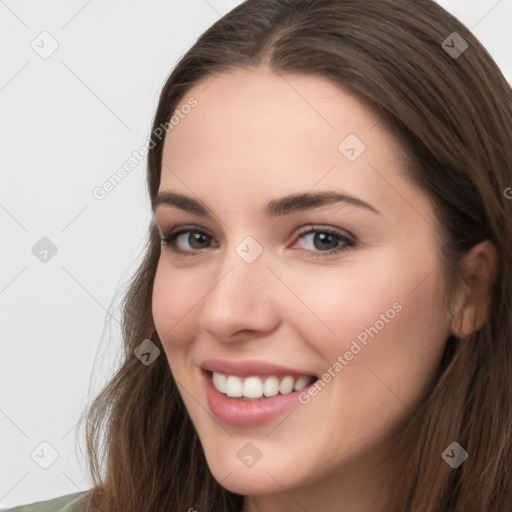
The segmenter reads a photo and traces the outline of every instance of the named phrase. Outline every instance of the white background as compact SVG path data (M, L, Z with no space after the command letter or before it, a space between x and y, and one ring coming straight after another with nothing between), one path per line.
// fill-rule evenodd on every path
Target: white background
M0 33L2 53L0 72L1 185L0 192L0 224L2 231L3 258L0 267L1 348L0 389L0 507L10 507L90 488L84 455L75 444L75 426L81 411L113 372L119 347L119 302L124 285L139 263L150 217L150 208L145 181L145 159L103 200L94 199L91 191L105 182L148 138L159 92L173 66L206 28L241 1L231 0L158 0L150 3L84 0L36 2L0 0ZM448 0L439 2L474 31L512 83L511 31L512 0ZM48 237L57 248L57 253L45 263L36 258L31 249L43 237ZM37 38L45 30L59 43L56 51L44 60L31 47L32 42L50 48L51 40ZM51 449L39 444L44 441L53 446L59 456L47 470L40 467L30 456L43 463L51 457Z

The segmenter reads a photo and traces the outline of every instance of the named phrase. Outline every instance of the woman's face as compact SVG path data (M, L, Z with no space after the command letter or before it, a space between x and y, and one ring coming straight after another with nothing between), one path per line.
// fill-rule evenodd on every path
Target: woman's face
M165 138L161 184L154 216L164 236L180 231L173 241L163 245L154 284L153 312L156 328L183 399L200 438L213 476L228 490L247 495L297 492L336 480L355 483L387 456L391 438L423 399L438 366L450 328L450 316L442 301L444 291L433 208L424 192L402 177L404 167L398 143L373 111L354 96L318 76L280 76L259 68L253 71L226 72L193 88L179 106L180 118Z

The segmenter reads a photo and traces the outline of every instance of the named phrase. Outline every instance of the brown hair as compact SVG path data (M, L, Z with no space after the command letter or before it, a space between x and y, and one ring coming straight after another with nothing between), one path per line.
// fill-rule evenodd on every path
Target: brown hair
M492 291L492 306L488 322L466 340L449 337L436 379L424 404L414 413L396 445L404 455L388 510L399 512L512 511L512 285L512 200L507 200L505 192L512 186L512 90L493 60L469 29L431 0L248 0L228 13L207 30L177 64L162 90L152 130L168 122L179 104L194 85L228 69L265 66L277 73L294 73L322 76L348 89L372 105L401 142L409 160L408 175L425 190L435 206L442 233L441 262L449 284L462 277L461 255L486 238L496 245L500 265ZM148 337L164 352L153 323L151 303L153 281L160 253L160 238L155 225L150 226L145 256L124 299L122 323L125 356L121 366L87 411L87 446L94 486L88 493L89 510L133 512L196 509L202 512L241 511L244 497L223 489L210 473L199 441L164 356L145 367L134 355L134 349ZM155 141L148 155L148 184L151 201L156 197L160 182L163 140ZM456 470L440 459L442 451L455 440L469 452L469 459ZM455 31L469 44L466 50L456 58L443 43Z

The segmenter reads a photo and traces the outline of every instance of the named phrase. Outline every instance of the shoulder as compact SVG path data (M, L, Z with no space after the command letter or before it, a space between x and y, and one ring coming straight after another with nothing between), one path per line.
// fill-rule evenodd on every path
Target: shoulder
M85 493L81 492L67 495L44 501L23 505L7 509L1 509L0 512L79 512L79 507L83 502L85 497Z

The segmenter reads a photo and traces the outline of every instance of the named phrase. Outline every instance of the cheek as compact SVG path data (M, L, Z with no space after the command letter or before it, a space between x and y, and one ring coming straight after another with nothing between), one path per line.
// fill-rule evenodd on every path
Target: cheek
M338 267L320 267L308 269L306 280L304 272L292 271L282 272L283 279L299 300L290 295L289 303L283 307L283 312L293 325L299 325L305 341L314 343L316 349L320 350L331 360L350 348L351 341L357 338L364 344L365 338L369 337L367 330L376 325L377 331L382 332L400 315L407 285L404 281L404 271L400 272L402 279L396 279L397 270L391 265L386 265L380 257L380 264L374 264L373 261L355 264L347 259Z
M343 387L361 393L362 381L367 381L368 387L383 386L375 375L397 387L406 380L417 392L422 383L426 383L439 362L448 332L448 324L439 299L443 292L434 254L423 260L404 262L396 254L388 253L360 267L350 266L337 272L332 269L319 269L308 273L308 280L300 280L289 272L287 282L297 295L308 308L298 303L292 309L290 304L287 314L290 321L301 333L301 337L314 351L322 356L326 371L345 374ZM340 355L344 361L334 369L331 367L338 361Z
M197 327L197 312L200 307L201 299L205 297L209 288L207 282L199 278L197 272L188 272L181 269L173 269L162 261L162 256L157 268L154 283L152 299L152 309L155 326L160 339L166 351L184 348L193 337Z

